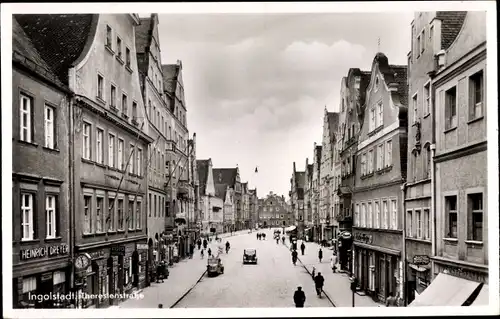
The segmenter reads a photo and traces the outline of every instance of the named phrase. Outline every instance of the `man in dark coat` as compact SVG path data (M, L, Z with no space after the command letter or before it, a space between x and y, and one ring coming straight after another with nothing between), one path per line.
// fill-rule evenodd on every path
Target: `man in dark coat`
M323 256L323 252L321 248L320 248L318 252L318 254L319 262L321 263Z
M296 263L298 256L298 254L296 250L293 250L292 253L292 261L295 266L295 264Z
M198 238L197 243L197 244L199 251L201 249L201 245L202 243L200 238Z
M208 242L205 238L203 241L203 245L204 249L206 249L208 245Z
M302 307L304 307L305 302L306 298L304 291L302 291L302 287L299 286L295 292L294 295L293 300L294 298L294 302L297 308Z
M300 245L302 255L304 255L305 247L306 249L304 242L302 242L301 247Z
M321 272L318 272L318 275L314 278L315 286L318 296L322 295L321 294L324 283L324 278L321 274Z

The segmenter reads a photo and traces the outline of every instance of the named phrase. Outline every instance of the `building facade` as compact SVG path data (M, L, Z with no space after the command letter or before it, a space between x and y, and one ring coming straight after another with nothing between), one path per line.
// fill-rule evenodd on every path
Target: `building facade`
M243 201L243 187L240 179L239 168L238 167L234 168L213 168L214 184L220 184L227 185L230 189L230 193L232 194L233 202L233 207L232 211L234 218L234 226L233 231L245 229L244 228Z
M250 197L250 228L254 230L257 226L259 221L259 206L257 192L257 188L253 188L255 189L251 189L249 193Z
M290 179L291 189L290 191L291 209L293 213L295 222L295 226L297 226L297 232L298 238L304 238L304 232L305 228L304 215L306 211L304 205L305 181L305 172L300 172L296 171L296 165L294 161L293 165L293 169L292 178Z
M69 110L72 95L67 85L60 80L53 68L46 63L17 20L18 17L25 28L32 30L32 17L13 16L12 77L13 168L12 179L13 183L12 248L13 308L46 308L67 307L50 300L35 300L29 295L42 296L51 293L68 293L72 287L71 279L72 272L70 255L72 251L70 227L70 153L68 136L70 124ZM87 22L93 18L89 16Z
M487 134L486 127L487 111L486 98L487 94L485 80L487 76L486 67L486 12L464 12L464 18L457 37L448 48L441 47L438 52L436 71L432 79L432 93L434 97L435 152L433 177L435 190L434 210L436 223L435 228L435 254L432 258L433 280L443 274L455 276L473 283L483 293L488 291L488 227L483 226L488 224L487 197ZM434 41L435 45L443 44L443 39ZM438 14L436 18L440 18L443 14ZM469 291L472 296L475 291Z
M310 159L306 158L305 172L304 177L304 221L306 230L304 240L309 241L319 240L320 226L319 220L319 216L315 216L313 213L313 209L312 205L314 188L313 190L313 180L314 164L309 164L309 160Z
M260 223L263 227L280 228L291 226L293 221L288 205L284 197L270 192L265 198L259 199L259 208Z
M226 195L228 195L227 186L220 183L215 184L214 171L211 159L206 160L197 160L198 174L200 181L200 195L202 202L202 234L214 234L223 232L224 226L223 222L224 218L224 213L223 211Z
M354 214L353 236L354 240L354 272L361 288L375 299L384 301L391 295L399 294L403 299L403 243L402 218L403 200L401 187L406 180L407 132L407 79L406 66L389 65L387 57L379 52L373 60L370 83L367 87L363 122L359 133L357 151L354 160L356 164L355 185L353 194Z

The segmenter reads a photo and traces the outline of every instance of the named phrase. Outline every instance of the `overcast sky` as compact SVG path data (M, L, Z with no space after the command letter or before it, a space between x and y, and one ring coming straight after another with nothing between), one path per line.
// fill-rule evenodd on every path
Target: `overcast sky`
M189 132L197 134L197 159L211 158L215 168L234 167L238 164L242 181L248 181L251 188L257 187L259 198L271 191L288 197L293 161L297 166L297 170L304 170L306 157L312 163L314 142L321 143L323 118L325 104L329 111L337 111L339 103L340 82L350 67L358 67L368 71L378 49L377 40L380 36L380 50L386 54L390 64L405 64L410 47L410 25L413 13L330 13L326 14L187 14L160 14L159 30L163 64L175 63L177 59L182 60ZM258 174L253 173L258 166Z

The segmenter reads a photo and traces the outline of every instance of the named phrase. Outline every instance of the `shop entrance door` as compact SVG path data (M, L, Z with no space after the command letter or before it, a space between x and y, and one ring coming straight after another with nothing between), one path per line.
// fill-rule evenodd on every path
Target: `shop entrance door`
M50 295L53 290L53 275L52 271L47 273L42 273L39 278L39 285L38 294L44 296L43 300L39 303L37 303L38 307L41 308L53 308L53 303L54 301L49 298Z
M384 301L385 300L386 288L385 290L386 284L386 271L385 256L380 254L378 271L379 273L379 294L378 296L380 300Z

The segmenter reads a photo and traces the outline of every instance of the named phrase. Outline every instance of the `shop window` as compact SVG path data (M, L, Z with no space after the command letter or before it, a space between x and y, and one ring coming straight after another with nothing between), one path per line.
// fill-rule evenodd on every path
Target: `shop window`
M483 241L483 193L477 193L475 194L469 194L468 197L468 239L476 241Z
M33 304L35 303L34 297L30 296L31 294L35 294L35 292L37 288L37 278L33 276L34 277L27 277L23 278L23 301L24 301L28 303Z
M446 233L445 237L448 238L457 238L457 223L458 219L457 202L457 196L446 196L445 199L445 205L446 227Z
M56 271L53 273L53 277L54 293L59 293L63 294L65 292L66 278L66 273L63 271Z

